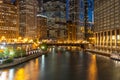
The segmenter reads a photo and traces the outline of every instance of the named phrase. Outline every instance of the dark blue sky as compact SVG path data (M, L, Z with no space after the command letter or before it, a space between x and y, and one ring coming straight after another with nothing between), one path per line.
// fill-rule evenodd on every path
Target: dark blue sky
M16 0L11 0L13 2Z
M94 5L93 0L88 0L89 7L88 8L88 20L92 22L93 17Z

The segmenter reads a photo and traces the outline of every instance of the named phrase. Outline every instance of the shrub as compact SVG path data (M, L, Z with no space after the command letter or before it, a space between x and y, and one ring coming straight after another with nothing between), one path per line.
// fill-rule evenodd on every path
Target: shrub
M13 62L13 58L9 58L3 62L4 64Z
M27 55L26 54L26 51L24 50L16 50L15 53L14 57L15 56L17 58L23 56Z

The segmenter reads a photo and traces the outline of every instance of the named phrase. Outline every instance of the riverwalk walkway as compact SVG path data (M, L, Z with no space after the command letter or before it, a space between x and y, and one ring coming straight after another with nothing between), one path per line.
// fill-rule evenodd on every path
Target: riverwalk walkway
M26 57L19 58L15 58L13 62L4 64L0 64L0 69L12 67L25 62L38 57L42 55L42 53L38 52L35 53L30 55Z
M110 57L110 53L109 52L101 51L91 49L87 49L84 51L89 52L91 52L96 54L103 55L109 57Z

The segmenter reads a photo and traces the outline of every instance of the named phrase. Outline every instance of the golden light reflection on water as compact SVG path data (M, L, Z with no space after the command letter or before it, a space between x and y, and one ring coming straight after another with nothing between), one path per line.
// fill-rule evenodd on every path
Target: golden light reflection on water
M97 80L97 68L96 59L96 55L92 55L89 65L88 74L88 80Z
M30 61L29 65L28 63L24 68L19 68L16 72L14 79L15 80L37 80L38 79L39 69L39 60L37 59L34 61Z
M24 68L20 68L16 73L15 78L15 80L25 80L25 72Z

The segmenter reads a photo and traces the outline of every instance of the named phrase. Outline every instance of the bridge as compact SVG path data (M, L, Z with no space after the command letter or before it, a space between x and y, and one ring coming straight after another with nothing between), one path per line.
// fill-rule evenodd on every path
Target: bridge
M81 46L79 47L83 48L87 47L88 43L47 43L48 46Z

